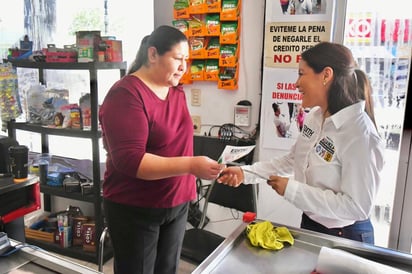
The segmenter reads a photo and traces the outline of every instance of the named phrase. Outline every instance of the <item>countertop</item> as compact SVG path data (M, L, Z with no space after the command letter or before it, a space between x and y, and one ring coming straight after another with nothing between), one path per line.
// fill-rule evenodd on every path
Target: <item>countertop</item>
M335 248L350 252L355 255L409 272L412 272L412 255L359 242L297 228L287 227L292 234L295 240L294 245L290 246L286 246L282 249L277 251L273 250L268 250L251 245L245 234L247 223L242 223L229 235L221 245L192 272L193 274L206 273L283 273L302 273L309 274L315 269L320 251L323 246L331 248ZM273 223L274 226L282 226L284 225Z
M46 251L32 246L26 245L27 246L6 257L0 257L0 274L4 274L13 271L24 271L34 273L39 273L46 274L50 273L85 274L103 273L71 261L65 258L62 258ZM10 238L11 247L18 247L21 243Z

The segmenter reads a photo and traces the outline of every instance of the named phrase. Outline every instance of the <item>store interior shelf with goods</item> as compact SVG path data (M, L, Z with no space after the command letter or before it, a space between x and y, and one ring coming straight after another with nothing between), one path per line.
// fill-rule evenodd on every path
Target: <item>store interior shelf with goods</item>
M61 47L56 46L51 40L44 49L33 49L33 41L30 41L28 35L25 35L23 40L20 41L19 47L11 48L9 49L9 53L5 62L9 61L24 60L34 62L61 63L69 63L106 62L123 62L122 41L113 36L102 36L100 31L85 31L81 30L76 32L75 40L73 44L64 45Z
M176 0L174 4L174 19L172 23L175 27L179 29L188 37L189 43L189 60L188 69L181 82L189 85L195 81L210 81L217 82L218 89L237 90L238 86L239 69L240 35L241 19L240 21L241 0L194 1L184 0Z
M102 244L98 241L105 227L104 215L101 206L101 184L103 176L104 167L100 160L100 145L101 133L98 121L98 102L100 82L109 78L118 79L126 74L126 62L100 62L94 60L90 62L55 62L22 60L18 59L9 61L18 79L23 80L29 70L34 79L28 82L25 93L16 95L24 104L24 117L12 117L7 122L7 132L10 138L29 142L28 147L36 149L30 151L30 155L37 154L31 162L30 171L40 177L40 190L42 197L43 211L48 214L25 228L25 232L27 241L48 251L83 260L97 263L99 259L99 248ZM79 245L73 244L73 224L70 220L62 225L54 227L54 232L49 231L50 227L48 222L49 218L57 218L56 212L60 212L59 200L70 199L70 205L79 207L84 205L88 212L87 221L93 228L93 245L86 247ZM75 147L80 140L87 145L82 157L73 159L65 153L58 152L59 148L53 145L55 140L60 138L68 141L65 145ZM104 248L103 261L110 259L113 255L112 248ZM82 80L82 92L70 84L77 83L73 78ZM49 83L59 82L60 86L55 88ZM27 140L26 135L37 137ZM66 232L61 236L60 231ZM59 231L57 236L55 231Z

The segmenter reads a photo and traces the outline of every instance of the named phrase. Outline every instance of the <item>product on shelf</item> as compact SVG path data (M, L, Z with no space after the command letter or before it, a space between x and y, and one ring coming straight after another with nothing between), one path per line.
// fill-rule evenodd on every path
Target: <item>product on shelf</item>
M186 35L189 41L189 55L188 70L182 78L180 82L183 84L190 84L194 81L217 81L220 89L236 90L238 73L240 38L240 12L241 0L176 0L174 4L174 19L171 23ZM222 67L232 67L228 73L222 73ZM228 75L234 75L228 82ZM215 67L217 61L218 68Z
M19 100L18 91L18 83L16 70L9 64L0 64L0 108L1 118L3 130L5 130L8 121L15 119L22 113L21 108Z
M119 77L123 77L126 73L126 62L111 62L61 63L33 62L16 60L11 62L14 68L28 68L38 71L36 80L46 87L49 79L44 76L49 76L48 70L76 71L81 70L88 72L90 83L90 88L82 99L73 107L90 109L89 119L91 126L86 130L77 130L69 128L61 128L26 122L9 121L7 125L9 138L17 139L16 135L22 131L40 134L40 141L41 153L53 153L49 144L49 137L54 136L72 137L86 139L91 142L91 159L73 159L54 156L51 164L48 168L46 183L38 184L43 199L42 204L45 212L50 211L58 197L69 199L76 202L87 202L93 207L93 216L88 217L87 224L93 224L88 231L86 245L81 247L70 245L68 239L60 244L59 233L42 230L29 227L25 229L27 242L53 252L98 264L99 257L98 250L100 237L104 228L104 214L101 206L102 200L101 191L102 175L99 145L101 137L98 121L98 83L100 70L115 70L119 73ZM49 175L53 173L56 163L60 163L66 167L72 168L80 175L80 191L78 184L71 177L76 178L74 173L66 174L60 179L64 180L57 186L48 184ZM111 258L113 254L112 248L105 248L103 254L103 262ZM36 101L40 106L48 99L42 98ZM61 110L61 114L70 116L70 107L67 113ZM33 161L35 152L29 152L29 155ZM63 236L69 234L69 229L63 230ZM32 171L36 170L33 163ZM72 236L75 231L72 227ZM64 145L70 146L70 142Z
M51 63L70 63L77 62L77 55L78 53L76 48L74 47L68 46L64 46L64 48L56 48L55 45L49 44L47 48L43 49L42 52L45 57L45 61Z
M77 61L80 62L92 62L96 60L97 60L97 53L99 50L99 44L101 40L100 31L77 31L76 34L76 44L78 52Z

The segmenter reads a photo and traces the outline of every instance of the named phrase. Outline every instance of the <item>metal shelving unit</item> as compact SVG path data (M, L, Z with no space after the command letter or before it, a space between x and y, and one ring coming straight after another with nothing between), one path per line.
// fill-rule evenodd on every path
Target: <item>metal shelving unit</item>
M52 128L42 126L37 124L23 123L11 121L8 125L8 131L9 137L16 138L16 130L20 130L38 133L41 135L41 147L42 153L49 153L49 135L83 138L90 139L92 144L93 180L93 188L92 193L85 195L78 193L67 192L62 188L45 185L41 185L40 191L43 193L44 210L50 210L51 206L51 196L57 196L80 201L88 202L94 205L95 232L96 240L96 252L86 252L81 248L77 247L63 248L56 244L40 241L28 239L27 241L40 247L63 255L89 261L94 263L98 263L98 252L100 248L99 238L104 228L104 221L102 209L101 183L100 168L99 141L101 134L98 127L98 70L119 70L121 78L126 74L126 62L101 62L79 63L54 63L23 61L18 60L16 61L11 61L12 65L17 68L25 68L38 69L39 75L39 82L45 85L44 70L84 70L88 71L90 79L91 119L91 128L88 130ZM106 247L103 257L104 262L112 257L112 250Z

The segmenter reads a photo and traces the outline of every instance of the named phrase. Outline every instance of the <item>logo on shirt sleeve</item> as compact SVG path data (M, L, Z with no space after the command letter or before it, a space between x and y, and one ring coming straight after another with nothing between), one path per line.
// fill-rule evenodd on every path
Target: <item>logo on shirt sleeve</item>
M306 138L310 139L314 133L314 130L310 128L305 124L302 130L302 136L306 137Z
M323 159L327 162L331 162L333 158L333 156L335 152L335 148L332 140L328 137L323 137L315 146L315 152Z

